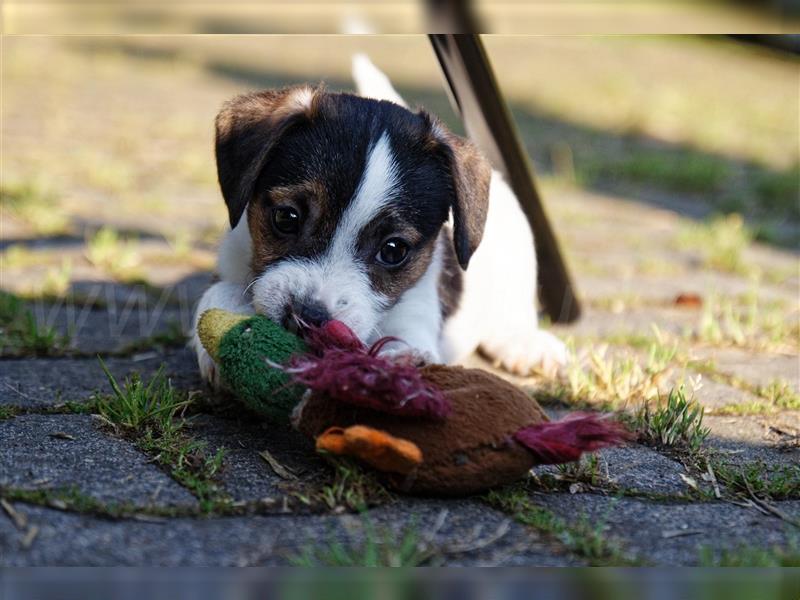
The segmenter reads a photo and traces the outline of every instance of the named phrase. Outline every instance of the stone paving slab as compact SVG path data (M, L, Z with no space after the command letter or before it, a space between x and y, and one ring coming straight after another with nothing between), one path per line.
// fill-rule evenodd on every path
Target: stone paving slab
M33 409L56 406L67 401L79 402L88 400L94 392L111 393L109 383L96 358L41 358L37 359L11 359L2 361L0 369L0 405L10 405ZM203 384L199 377L194 354L188 349L182 348L165 352L149 351L141 353L139 357L127 358L108 358L103 360L119 383L127 376L137 372L146 380L156 373L161 364L165 364L165 373L170 379L174 387L185 390L201 388Z
M662 331L675 335L681 335L685 329L694 326L699 318L696 312L677 308L657 308L645 307L626 310L622 313L600 310L587 307L584 311L579 321L568 326L564 325L552 325L553 332L560 336L572 336L578 338L591 338L601 340L610 336L628 335L632 334L648 336L652 336L652 324L656 323Z
M286 515L193 519L183 518L160 522L103 519L15 503L14 508L27 516L29 523L39 527L39 534L28 549L22 546L23 532L15 529L10 519L0 518L0 562L3 566L68 565L96 566L125 565L148 566L236 566L285 564L311 547L323 552L335 540L350 548L359 548L365 538L366 526L362 517L351 515ZM580 564L574 559L549 547L525 528L486 506L472 502L447 503L437 500L389 506L371 511L369 517L375 541L390 539L393 543L412 530L419 536L429 536L431 546L445 551L447 563L461 566L531 564L555 566Z
M597 452L598 462L596 476L596 487L605 487L610 485L636 493L663 495L682 495L688 491L688 486L681 478L681 474L688 474L683 465L647 447L637 444L631 444L626 446L604 449ZM563 480L565 475L557 465L543 465L534 468L534 472L538 477L547 474ZM589 484L582 479L574 489L584 492ZM586 477L590 476L589 466L585 466ZM588 461L588 457L582 459L584 466ZM569 479L564 480L569 484Z
M706 446L716 451L725 462L740 464L761 461L771 466L778 466L792 464L800 464L800 412L788 412L777 415L751 415L743 417L717 416L706 416L703 423L712 431L706 441Z
M618 499L590 494L535 494L533 501L572 522L584 515L591 523L605 523L605 536L621 541L624 549L635 557L648 563L681 566L689 566L698 564L700 548L708 546L716 551L744 546L767 548L777 545L785 546L797 530L779 518L764 515L758 511L726 503L667 504L628 498ZM784 513L796 519L800 516L800 501L785 501L776 504Z
M638 445L604 449L598 453L601 462L600 471L605 474L611 482L622 488L643 493L662 494L680 494L688 492L688 488L685 482L681 479L680 474L687 474L683 465L653 450Z
M736 388L721 382L711 380L707 377L701 378L702 388L694 394L693 399L703 406L707 412L724 409L726 407L743 403L768 405L767 400L754 395L747 391ZM688 377L692 377L692 372L687 372Z
M192 317L189 307L184 308L168 306L152 307L148 309L138 309L136 304L115 306L115 310L94 310L70 304L50 305L39 304L33 307L33 312L38 322L53 328L61 335L69 335L69 347L86 354L103 353L126 352L137 343L156 335L171 332L174 327L180 327L181 331L188 331Z
M609 273L582 273L577 286L582 298L590 303L612 299L635 301L645 304L670 307L674 304L674 300L679 294L692 293L699 295L702 300L708 301L713 297L719 298L745 296L753 293L753 285L751 281L734 274L705 270L686 273L676 276L666 273L661 276L655 273L649 275L635 270L635 264L628 267L628 273L621 273L616 269L611 269ZM774 301L783 302L791 306L796 304L798 285L797 281L788 281L779 285L761 284L758 288L758 299L760 303ZM678 266L671 260L665 258L662 268L679 270ZM686 308L680 309L689 314L695 314L699 320L702 310ZM640 270L648 268L646 264L638 266ZM652 260L653 256L648 252L646 258ZM587 259L594 255L587 251Z
M800 392L800 358L795 354L756 353L736 348L699 348L694 351L695 356L700 359L712 359L719 371L746 380L752 384L766 386L778 379L787 382L795 392Z
M305 481L312 481L328 472L324 463L315 452L312 442L288 426L255 421L248 412L240 419L224 419L207 415L198 415L191 420L190 430L193 437L207 443L210 451L215 452L220 447L225 446L225 463L220 478L224 488L236 501L248 501L283 496L286 481L276 474L268 464L259 454L266 450L282 465Z
M89 415L47 415L27 414L0 422L0 487L22 488L30 490L43 489L77 488L81 493L102 502L129 503L139 506L195 506L198 502L187 490L176 483L130 444L101 432Z

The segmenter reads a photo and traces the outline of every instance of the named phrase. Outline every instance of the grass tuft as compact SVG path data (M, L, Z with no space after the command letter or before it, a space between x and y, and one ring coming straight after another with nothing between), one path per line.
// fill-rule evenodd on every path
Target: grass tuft
M58 199L53 193L36 184L29 182L9 184L0 185L0 209L7 210L34 230L36 234L46 236L64 233L67 229L68 219L58 206Z
M800 345L800 321L796 317L788 319L784 311L776 310L764 305L755 294L749 294L743 301L711 295L704 304L703 311L697 329L685 331L684 337L694 342L699 342L719 346L734 346L760 351L766 350L780 352L797 350Z
M99 399L97 407L100 415L116 426L135 432L140 432L147 428L155 428L162 433L170 431L176 427L174 418L177 412L189 405L189 400L179 400L164 373L164 365L161 366L148 384L144 383L138 374L134 374L120 386L102 359L97 358L111 386L114 395Z
M225 450L221 447L214 455L207 452L205 443L196 440L187 435L184 430L186 420L178 414L190 405L192 398L180 399L164 374L164 365L160 367L149 383L145 384L136 373L120 386L101 358L100 363L114 394L97 400L97 409L102 418L122 434L133 439L139 448L146 452L176 480L187 488L199 499L202 511L209 512L216 509L227 500L215 480L223 465Z
M747 228L741 215L737 213L732 213L725 216L718 216L705 223L687 225L678 234L676 242L680 249L696 251L700 254L703 266L721 271L747 275L753 271L753 267L744 260L744 252L752 242L753 236L752 232Z
M790 464L772 467L760 461L739 465L730 464L720 461L713 461L712 466L717 480L727 488L738 495L749 498L754 494L758 497L779 500L791 499L800 497L800 465Z
M39 325L36 320L31 310L27 308L19 297L4 291L0 291L0 355L22 355L45 356L60 353L69 345L69 335L60 335L55 328Z
M649 403L644 403L636 414L635 421L640 431L640 437L646 441L659 447L684 449L694 454L698 452L710 432L709 428L703 427L704 408L695 401L686 399L685 393L682 388L670 390L666 403L652 408Z
M648 343L646 359L631 354L608 355L608 345L588 346L584 352L584 356L572 362L567 368L566 376L563 380L535 392L536 399L545 402L558 401L568 405L587 405L607 410L620 410L630 405L658 398L661 384L672 370L672 363L677 351L677 344L666 344L657 329L656 338Z

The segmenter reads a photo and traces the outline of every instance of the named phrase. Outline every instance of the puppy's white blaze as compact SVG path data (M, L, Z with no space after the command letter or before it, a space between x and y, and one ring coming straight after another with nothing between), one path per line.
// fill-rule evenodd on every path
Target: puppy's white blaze
M394 198L399 190L399 177L397 165L391 150L388 134L384 132L378 140L368 151L367 159L364 171L351 201L338 224L326 257L335 262L344 255L351 259L360 232Z

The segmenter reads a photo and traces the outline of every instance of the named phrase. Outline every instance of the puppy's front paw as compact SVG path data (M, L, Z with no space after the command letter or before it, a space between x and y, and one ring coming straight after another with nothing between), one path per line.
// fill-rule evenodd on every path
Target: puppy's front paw
M503 368L511 373L524 376L536 371L540 372L547 376L555 376L560 368L568 363L568 353L565 344L552 334L546 331L537 329L531 332L515 334L504 338L481 343L481 349L494 361L495 365Z
M202 379L208 383L215 389L220 389L220 380L219 371L216 364L212 358L204 348L200 347L197 351L198 365L201 376Z
M420 367L430 364L440 363L441 359L435 351L425 350L403 345L393 345L380 352L380 356L394 362L411 364L415 366Z

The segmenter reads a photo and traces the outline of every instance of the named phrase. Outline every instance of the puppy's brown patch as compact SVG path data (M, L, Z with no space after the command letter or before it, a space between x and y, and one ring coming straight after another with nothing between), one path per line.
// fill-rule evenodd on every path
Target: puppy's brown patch
M441 235L445 238L443 245L442 268L438 284L438 293L441 305L442 317L446 319L453 314L458 307L463 288L463 271L460 266L453 247L451 244L445 242L451 236L449 226L443 226Z
M321 238L321 233L318 227L327 211L328 199L324 185L318 181L308 181L296 185L272 187L264 197L248 206L248 223L250 230L253 250L251 267L255 273L263 272L264 268L286 255L299 244ZM301 214L303 221L303 232L299 238L277 234L272 228L271 219L271 209L278 206L290 206Z

